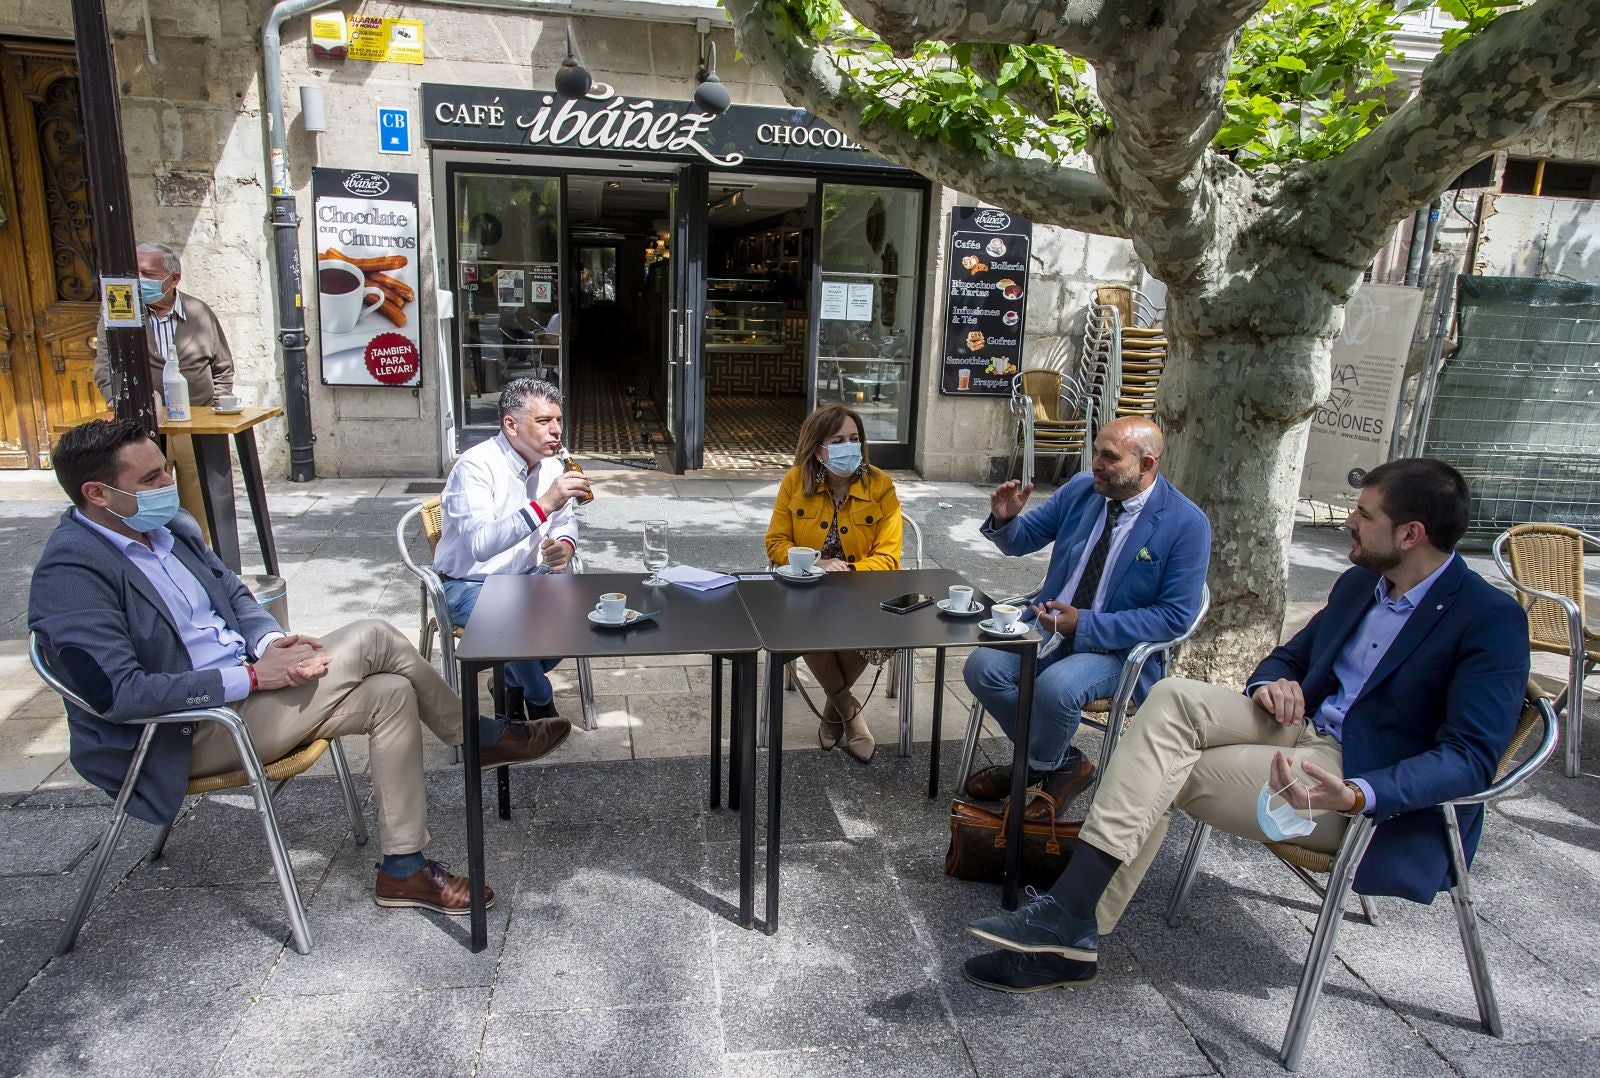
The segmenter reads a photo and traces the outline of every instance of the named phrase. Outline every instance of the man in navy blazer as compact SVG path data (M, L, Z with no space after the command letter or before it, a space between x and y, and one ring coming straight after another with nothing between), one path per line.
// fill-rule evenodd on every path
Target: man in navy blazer
M1246 691L1172 678L1157 686L1134 718L1104 775L1069 866L1049 893L1014 912L977 920L968 931L1004 950L974 957L964 966L967 979L1001 990L1085 986L1097 976L1097 906L1110 887L1132 893L1171 807L1255 842L1285 840L1326 853L1338 849L1348 817L1365 812L1376 820L1374 836L1354 880L1359 893L1398 896L1425 903L1451 884L1446 833L1438 804L1487 789L1515 728L1529 676L1528 620L1518 604L1473 573L1453 550L1467 526L1470 498L1464 478L1449 465L1425 458L1387 463L1367 473L1357 506L1347 519L1353 567L1335 583L1326 606L1293 638L1273 651L1246 682ZM1484 815L1475 805L1459 812L1465 854L1473 857Z
M1212 533L1205 514L1158 473L1164 446L1161 430L1146 418L1130 417L1109 422L1096 436L1092 472L1075 476L1040 507L1021 512L1033 486L1010 481L997 487L982 531L1005 555L1026 555L1055 544L1037 604L1023 615L1050 636L1037 666L1028 752L1031 786L1041 789L1060 808L1089 781L1093 765L1070 745L1086 703L1114 694L1127 652L1139 643L1181 636L1199 613ZM962 674L973 694L1011 737L1015 728L1020 659L1013 651L980 647L970 655ZM1005 797L1010 791L1010 768L1003 765L977 771L969 780L966 793L980 799ZM1139 700L1165 672L1159 656L1145 666L1135 695ZM1049 802L1035 797L1026 809L1029 820L1049 819Z
M286 633L204 543L195 520L180 509L163 454L136 422L92 421L63 434L52 455L56 476L73 502L46 544L30 583L29 622L51 667L94 711L67 704L72 764L83 777L112 796L119 792L144 727L133 720L175 711L231 706L245 722L258 755L270 762L313 739L366 734L383 857L373 898L380 907L417 907L454 915L468 913L468 881L422 853L428 839L421 731L426 727L447 744L461 743L460 701L434 668L388 623L370 618L338 629L323 639ZM127 804L129 814L156 825L172 823L182 806L188 780L241 768L235 746L220 724L159 725ZM541 749L524 725L481 719L485 767L537 758Z

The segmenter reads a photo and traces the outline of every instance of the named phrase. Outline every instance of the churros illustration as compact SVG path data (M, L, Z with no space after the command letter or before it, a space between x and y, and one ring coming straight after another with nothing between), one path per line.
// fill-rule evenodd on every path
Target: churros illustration
M378 312L398 327L404 327L408 320L403 308L416 297L413 288L387 272L405 268L408 263L408 255L391 255L368 258L353 257L333 247L321 251L318 258L347 262L362 271L368 285L379 288L384 294L384 302L377 307Z

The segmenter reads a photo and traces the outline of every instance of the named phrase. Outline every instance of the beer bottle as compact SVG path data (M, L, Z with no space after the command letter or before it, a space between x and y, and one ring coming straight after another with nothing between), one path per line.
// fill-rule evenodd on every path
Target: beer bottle
M557 450L557 458L562 461L564 472L583 475L583 469L571 455L564 444ZM593 500L593 492L586 492L576 495L576 500L581 504L587 504Z

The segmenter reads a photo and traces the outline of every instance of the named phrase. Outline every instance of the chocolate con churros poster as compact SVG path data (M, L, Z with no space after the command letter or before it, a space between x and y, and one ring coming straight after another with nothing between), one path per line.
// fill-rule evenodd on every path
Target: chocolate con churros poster
M419 303L418 182L415 174L319 168L313 170L316 261L305 287L316 291L321 350L321 382L331 386L418 386L422 383L418 325Z
M944 349L941 359L941 394L964 396L1007 396L1022 360L1032 223L992 208L955 207L951 215L951 242L948 260Z

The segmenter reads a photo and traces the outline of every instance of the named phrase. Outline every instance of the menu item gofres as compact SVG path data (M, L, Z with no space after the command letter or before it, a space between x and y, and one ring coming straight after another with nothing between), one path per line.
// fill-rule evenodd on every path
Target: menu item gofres
M942 360L941 393L961 395L1010 395L1012 377L1021 366L1031 224L996 209L957 207L951 214L952 256L948 270L945 336Z
M328 385L416 387L422 383L417 307L420 273L418 237L417 177L413 174L318 168L314 172L318 315L322 381Z

